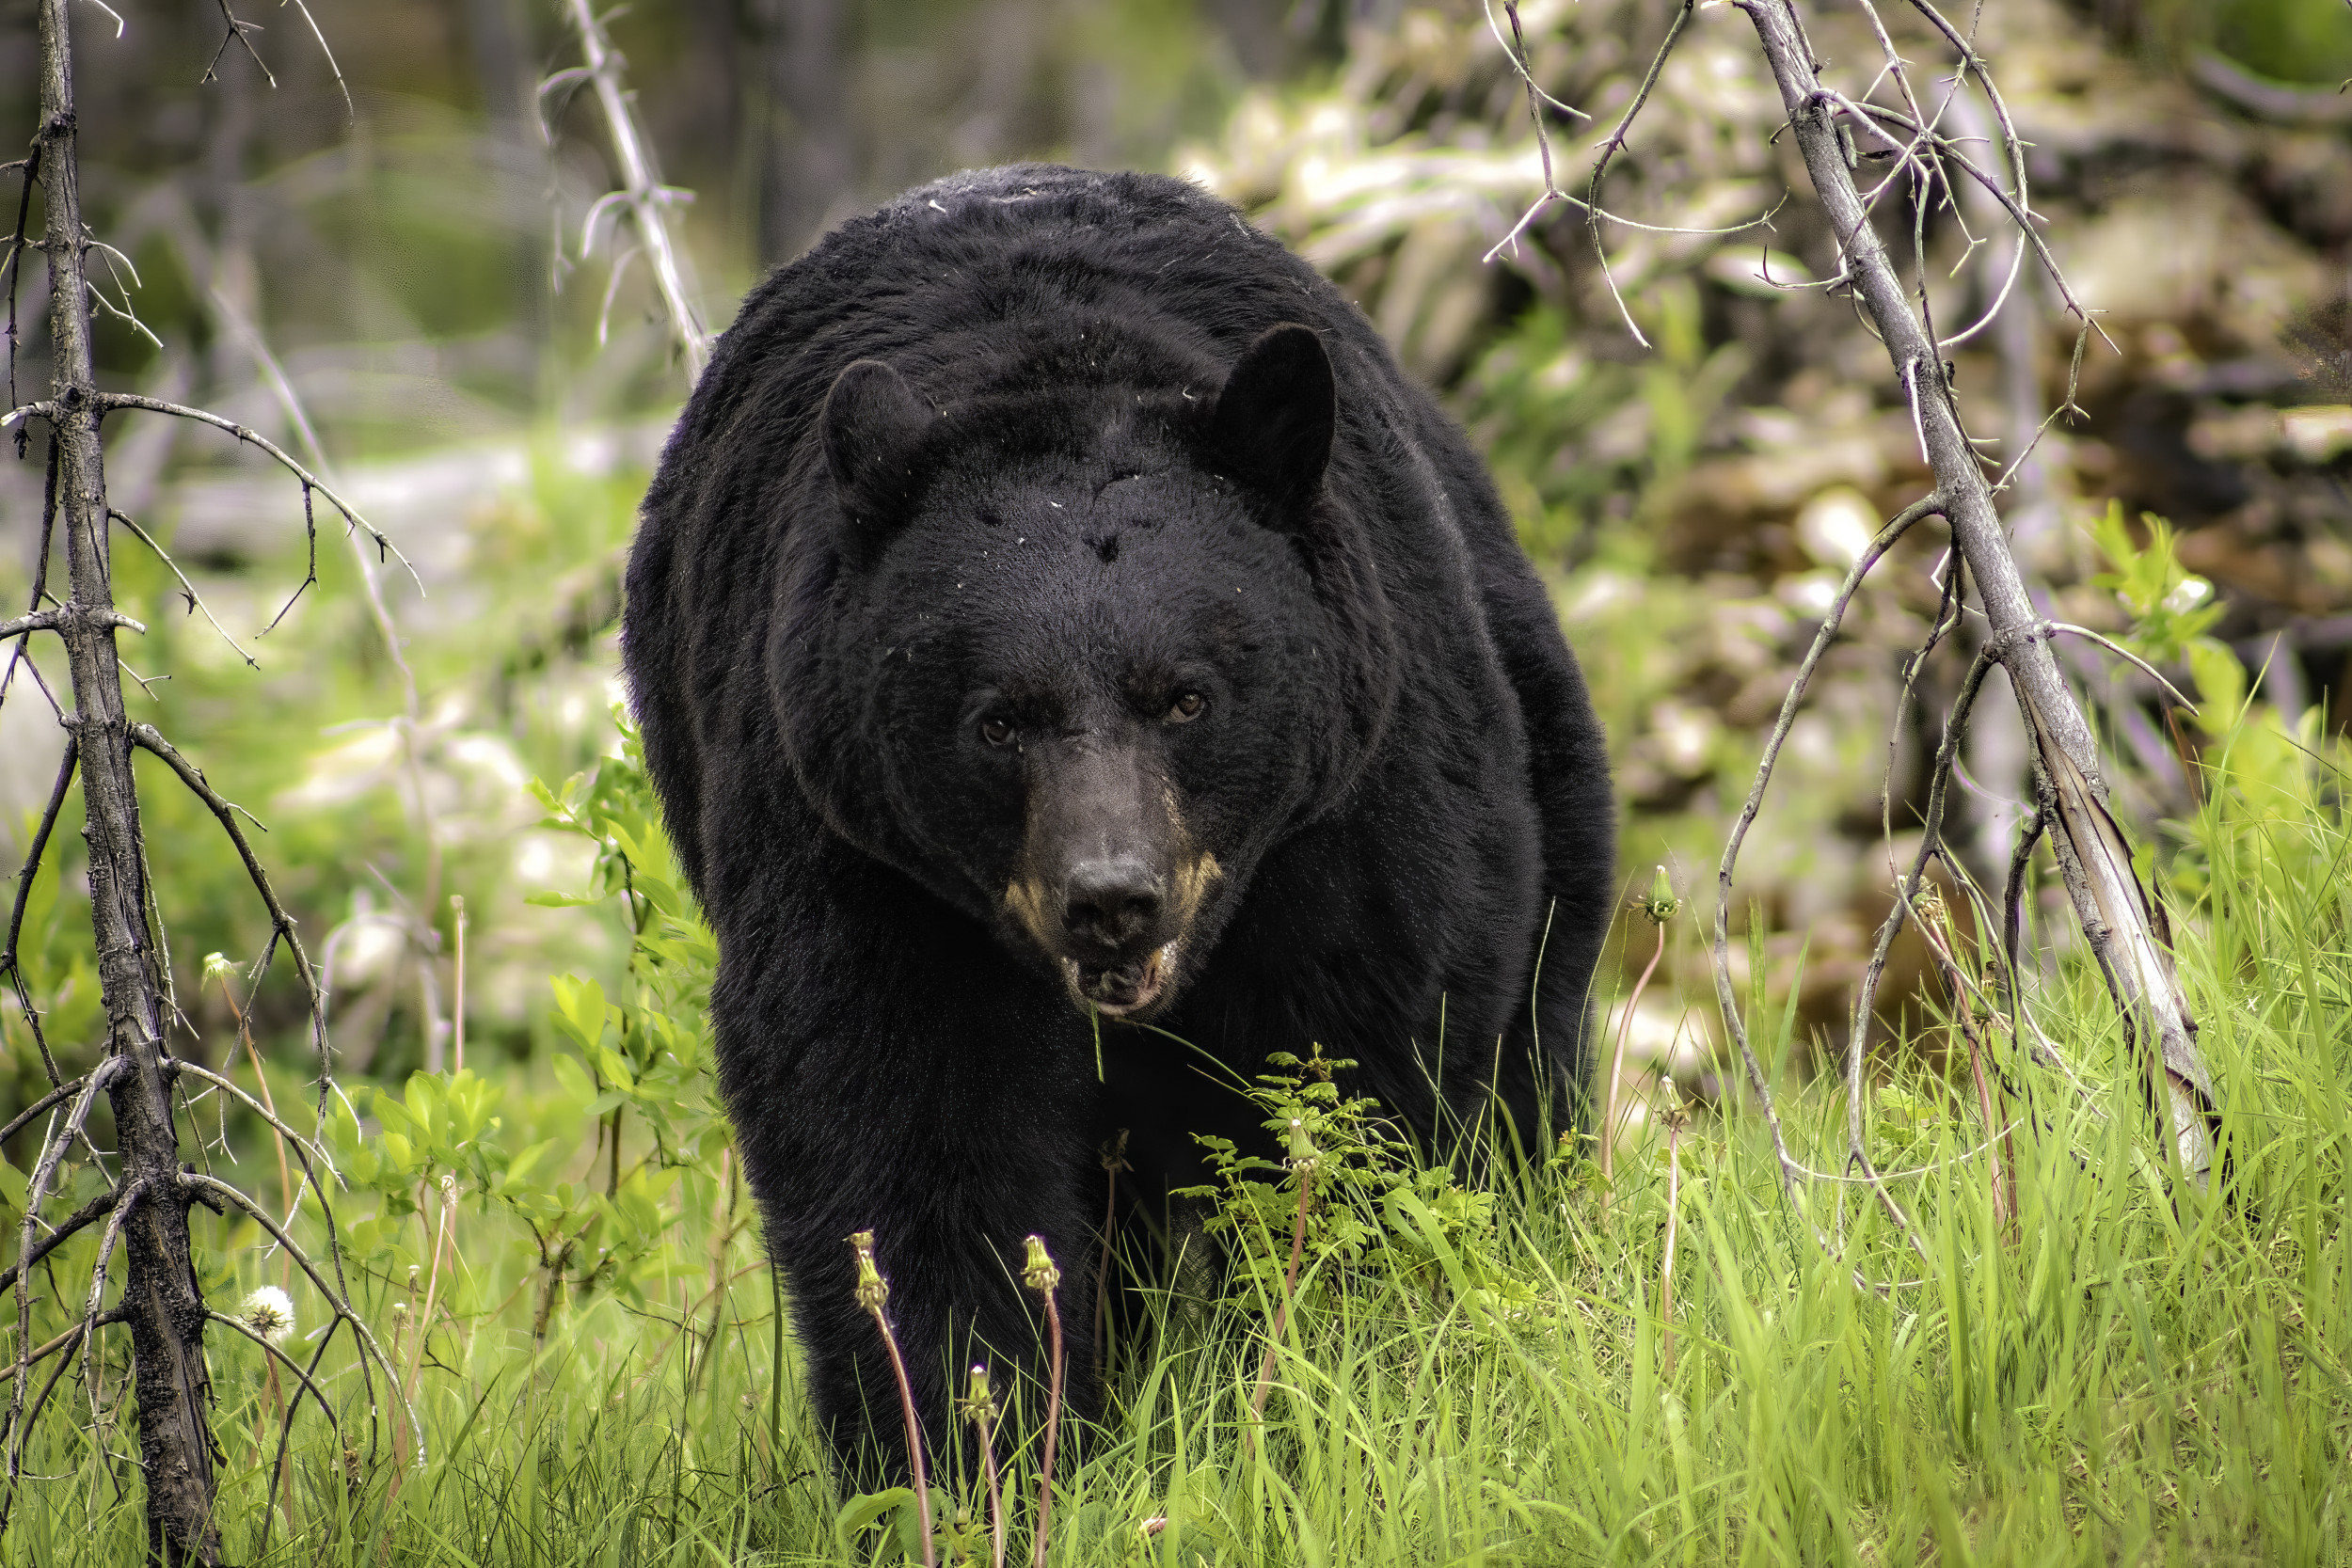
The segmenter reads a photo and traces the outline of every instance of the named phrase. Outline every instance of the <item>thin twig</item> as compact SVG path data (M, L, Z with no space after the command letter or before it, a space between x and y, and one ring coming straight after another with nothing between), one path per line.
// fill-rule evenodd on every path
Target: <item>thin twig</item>
M1826 1252L1830 1241L1804 1209L1800 1185L1811 1173L1790 1154L1773 1096L1746 1029L1731 981L1728 948L1728 912L1733 901L1734 872L1743 840L1759 813L1779 753L1788 737L1813 674L1839 629L1845 611L1869 571L1917 521L1943 513L1941 495L1931 494L1916 501L1891 519L1851 567L1790 686L1758 767L1756 777L1727 840L1718 877L1718 904L1713 942L1713 966L1720 1008L1765 1116L1779 1164L1784 1196Z
M340 1441L341 1430L332 1403L302 1367L285 1354L281 1348L241 1318L208 1309L208 1319L230 1326L261 1346L295 1376L304 1390L309 1392L321 1409ZM290 1421L294 1408L299 1406L298 1395L284 1418Z
M235 818L239 810L212 787L202 772L151 725L138 722L128 727L131 741L164 761L214 814L232 842L272 921L274 942L282 942L293 955L309 1001L313 1035L323 1074L329 1069L323 991L310 958L298 937L294 921L280 903L258 858Z
M78 1078L56 1087L0 1129L0 1145L4 1145L32 1121L62 1101L84 1088L86 1079Z
M1953 951L1953 933L1947 910L1938 909L1934 919L1922 918L1919 931L1932 952L1951 1003L1953 1026L1962 1037L1966 1048L1981 1121L1991 1151L1990 1167L1992 1203L1996 1225L2005 1235L2011 1229L2016 1216L2004 1148L1997 1146L2005 1140L1992 1085L1988 1081L1984 1064L1985 1052L1972 1013L1968 981Z
M369 534L383 558L399 562L422 593L422 584L412 564L384 532L369 522L334 489L266 436L241 424L210 411L134 393L111 392L98 394L96 401L104 410L126 409L162 414L200 423L223 431L243 443L253 446L292 473L303 484L306 495L313 491L326 499L351 527Z
M304 1162L307 1176L312 1155L335 1178L338 1185L346 1185L326 1148L312 1143L289 1126L270 1108L225 1077L184 1058L166 1057L167 1069L175 1075L200 1079L217 1090L233 1098L263 1120L287 1143L293 1146Z
M7 972L20 1006L30 1025L47 1074L53 1085L60 1083L60 1076L23 977L18 948L30 895L50 838L77 769L80 736L69 729L54 788L30 841L18 879L5 944L0 946L0 969ZM22 1125L22 1118L0 1137L1 1144Z
M46 1253L66 1232L54 1233L45 1247L37 1237L40 1209L63 1152L80 1132L100 1092L128 1065L122 1056L109 1056L85 1079L81 1094L76 1098L62 1126L45 1140L24 1199L24 1214L20 1229L19 1262L0 1271L0 1290L22 1277L22 1271ZM17 1376L11 1384L6 1479L12 1484L19 1479L24 1415L24 1356L31 1345L31 1290L18 1290ZM94 1212L87 1209L72 1217L76 1228L88 1223ZM96 1212L109 1212L118 1195L108 1195L109 1202Z
M72 1327L31 1352L24 1361L27 1366L37 1363L77 1341L86 1325L78 1321ZM0 1381L8 1381L17 1376L17 1367L12 1365L6 1368L0 1368Z
M622 62L588 0L568 0L565 12L581 42L586 77L593 81L621 178L620 196L653 268L657 287L685 360L690 384L699 378L709 357L709 337L692 302L685 261L670 232L661 209L684 195L661 184L620 80Z
M0 1291L4 1291L15 1284L24 1267L38 1263L57 1246L111 1212L118 1198L116 1191L108 1190L98 1195L55 1227L27 1252L0 1270Z
M293 3L312 32L345 103L348 128L356 124L356 107L351 91L328 43L305 0L280 0L281 9L286 3Z
M385 1371L401 1403L410 1430L419 1435L416 1464L421 1467L426 1460L421 1431L405 1390L399 1386L397 1370L360 1317L351 1307L346 1295L328 1283L316 1265L268 1212L231 1184L199 1173L184 1173L181 1180L191 1193L235 1209L256 1221L293 1259L323 1296L338 1320L349 1322L360 1343Z
M190 611L201 611L215 630L249 668L259 668L258 660L221 626L185 574L163 546L128 515L109 508L108 515L112 520L123 525L170 570L180 582Z
M96 1323L103 1313L103 1298L110 1262L123 1227L146 1190L146 1182L135 1180L124 1184L103 1233L91 1271L91 1281L81 1321L87 1328ZM82 1346L84 1384L90 1399L93 1428L100 1422L99 1396L100 1381L92 1363L98 1338L94 1330L85 1336Z

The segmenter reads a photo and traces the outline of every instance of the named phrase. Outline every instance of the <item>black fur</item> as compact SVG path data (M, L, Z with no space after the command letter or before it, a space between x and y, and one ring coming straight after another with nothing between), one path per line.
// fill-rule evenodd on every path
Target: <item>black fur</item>
M1278 1048L1359 1058L1357 1084L1426 1135L1502 1101L1525 1137L1544 1117L1540 1083L1581 1088L1585 994L1611 911L1613 824L1601 736L1554 613L1476 456L1360 316L1304 263L1200 190L1168 178L1025 166L957 175L845 225L748 297L668 444L629 564L624 650L630 692L671 834L721 943L714 1007L723 1086L773 1250L787 1271L819 1415L850 1462L872 1433L882 1467L904 1464L884 1359L852 1300L851 1230L873 1227L925 1423L946 1437L953 1371L974 1357L1035 1370L1038 1324L1017 1281L1024 1235L1041 1233L1063 1269L1073 1404L1095 1404L1087 1324L1104 1192L1097 1145L1122 1127L1145 1201L1200 1176L1194 1131L1279 1150L1173 1034L1247 1078ZM1080 992L1130 1014L1101 1023L1102 1081Z

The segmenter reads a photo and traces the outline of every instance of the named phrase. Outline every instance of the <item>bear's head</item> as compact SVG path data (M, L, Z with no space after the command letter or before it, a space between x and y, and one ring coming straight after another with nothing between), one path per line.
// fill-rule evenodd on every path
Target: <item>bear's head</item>
M1253 341L1214 393L1144 371L1073 387L1037 370L937 412L892 365L862 359L838 372L818 420L823 467L839 512L809 535L770 651L771 682L794 776L834 831L989 925L1014 952L1050 970L1080 1006L1138 1020L1167 1007L1204 959L1266 852L1341 797L1370 756L1394 700L1396 656L1366 527L1331 470L1341 416L1331 362L1313 330L1284 324ZM1091 365L1120 358L1120 345L1096 341Z

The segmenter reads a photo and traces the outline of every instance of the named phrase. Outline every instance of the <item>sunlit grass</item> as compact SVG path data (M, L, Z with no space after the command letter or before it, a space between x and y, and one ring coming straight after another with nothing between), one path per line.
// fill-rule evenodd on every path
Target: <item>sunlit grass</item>
M1997 1225L1972 1094L1914 1074L1880 1135L1931 1264L1923 1264L1862 1187L1813 1190L1808 1214L1834 1241L1826 1254L1787 1207L1754 1117L1703 1117L1683 1148L1672 1372L1661 1354L1657 1286L1668 1186L1657 1149L1629 1149L1604 1208L1588 1163L1558 1159L1502 1193L1492 1229L1449 1230L1398 1199L1376 1221L1423 1259L1304 1274L1263 1423L1249 1410L1271 1299L1163 1303L1158 1336L1127 1348L1110 1418L1063 1439L1078 1457L1055 1507L1051 1560L1065 1564L2347 1562L2346 1445L2352 1438L2352 1242L2344 1224L2352 1060L2352 905L2341 779L2268 735L2229 759L2199 820L2176 828L2179 956L2224 1108L2233 1178L2228 1201L2174 1184L2116 1060L2119 1030L2096 977L2070 965L2037 995L2042 1024L2085 1072L2088 1096L2030 1067L2031 1106L2011 1102L2018 1223ZM908 1545L898 1515L849 1532L789 1361L776 1368L771 1282L745 1233L714 1260L711 1227L724 1193L687 1176L669 1271L635 1302L599 1293L559 1311L534 1357L528 1237L486 1213L461 1221L452 1318L437 1328L417 1388L428 1458L404 1470L370 1425L348 1354L329 1352L327 1385L357 1454L347 1466L313 1408L296 1425L293 1515L259 1551L273 1428L257 1349L213 1333L226 1560L343 1564L836 1563L900 1560ZM34 1443L0 1557L40 1565L133 1561L144 1542L130 1434L110 1431L101 1458L86 1432L88 1393L69 1374ZM1828 1084L1789 1089L1788 1124L1831 1169L1842 1146L1842 1108ZM977 1491L953 1458L937 1479L983 1555ZM392 1276L358 1291L388 1344L408 1286ZM44 1313L87 1287L87 1246L63 1249ZM1034 1499L1030 1454L1013 1455L1006 1497ZM242 1284L276 1281L278 1265L243 1251ZM1029 1501L1015 1503L1013 1560L1025 1560Z

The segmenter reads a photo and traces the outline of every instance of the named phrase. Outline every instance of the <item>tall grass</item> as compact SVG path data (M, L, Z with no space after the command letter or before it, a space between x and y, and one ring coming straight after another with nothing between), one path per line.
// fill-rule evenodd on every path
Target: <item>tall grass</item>
M1924 1267L1861 1187L1814 1190L1811 1215L1835 1243L1826 1254L1779 1197L1772 1154L1749 1116L1706 1117L1684 1141L1672 1362L1661 1356L1657 1278L1668 1201L1662 1150L1629 1148L1604 1207L1589 1164L1561 1157L1516 1180L1488 1211L1434 1209L1447 1183L1406 1184L1370 1220L1384 1245L1305 1269L1284 1325L1263 1420L1250 1408L1275 1294L1249 1285L1223 1302L1157 1297L1158 1334L1128 1347L1106 1424L1064 1433L1076 1461L1056 1496L1050 1559L1062 1564L2351 1562L2352 1250L2344 1221L2352 1042L2352 850L2342 776L2273 729L2219 756L2201 815L2173 830L2179 956L2223 1102L2233 1173L2229 1200L2173 1186L2117 1057L2118 1027L2096 977L2070 962L2037 995L2042 1024L2082 1069L2086 1095L2030 1067L2015 1140L2016 1227L1996 1224L1974 1094L1916 1066L1894 1073L1877 1127L1933 1267ZM329 1382L359 1452L346 1461L312 1409L297 1430L294 1519L276 1524L270 1562L577 1565L894 1562L910 1555L908 1511L842 1510L773 1325L771 1284L743 1237L719 1266L691 1217L725 1212L717 1193L687 1193L671 1278L635 1301L605 1294L564 1311L534 1356L527 1251L480 1222L459 1240L462 1309L431 1338L418 1396L429 1458L405 1473L369 1448L354 1372ZM0 1558L45 1566L132 1561L144 1544L127 1430L90 1437L53 1418L37 1437ZM213 1336L229 1560L257 1561L270 1449L255 1438L269 1396L256 1348ZM946 1561L987 1560L985 1512L967 1466L944 1457ZM1790 1126L1835 1166L1844 1111L1831 1085L1791 1087ZM1033 1453L1008 1458L1017 1559L1035 1497ZM389 1336L401 1282L381 1279L367 1308ZM1752 1027L1788 1053L1787 1023L1760 1007Z

